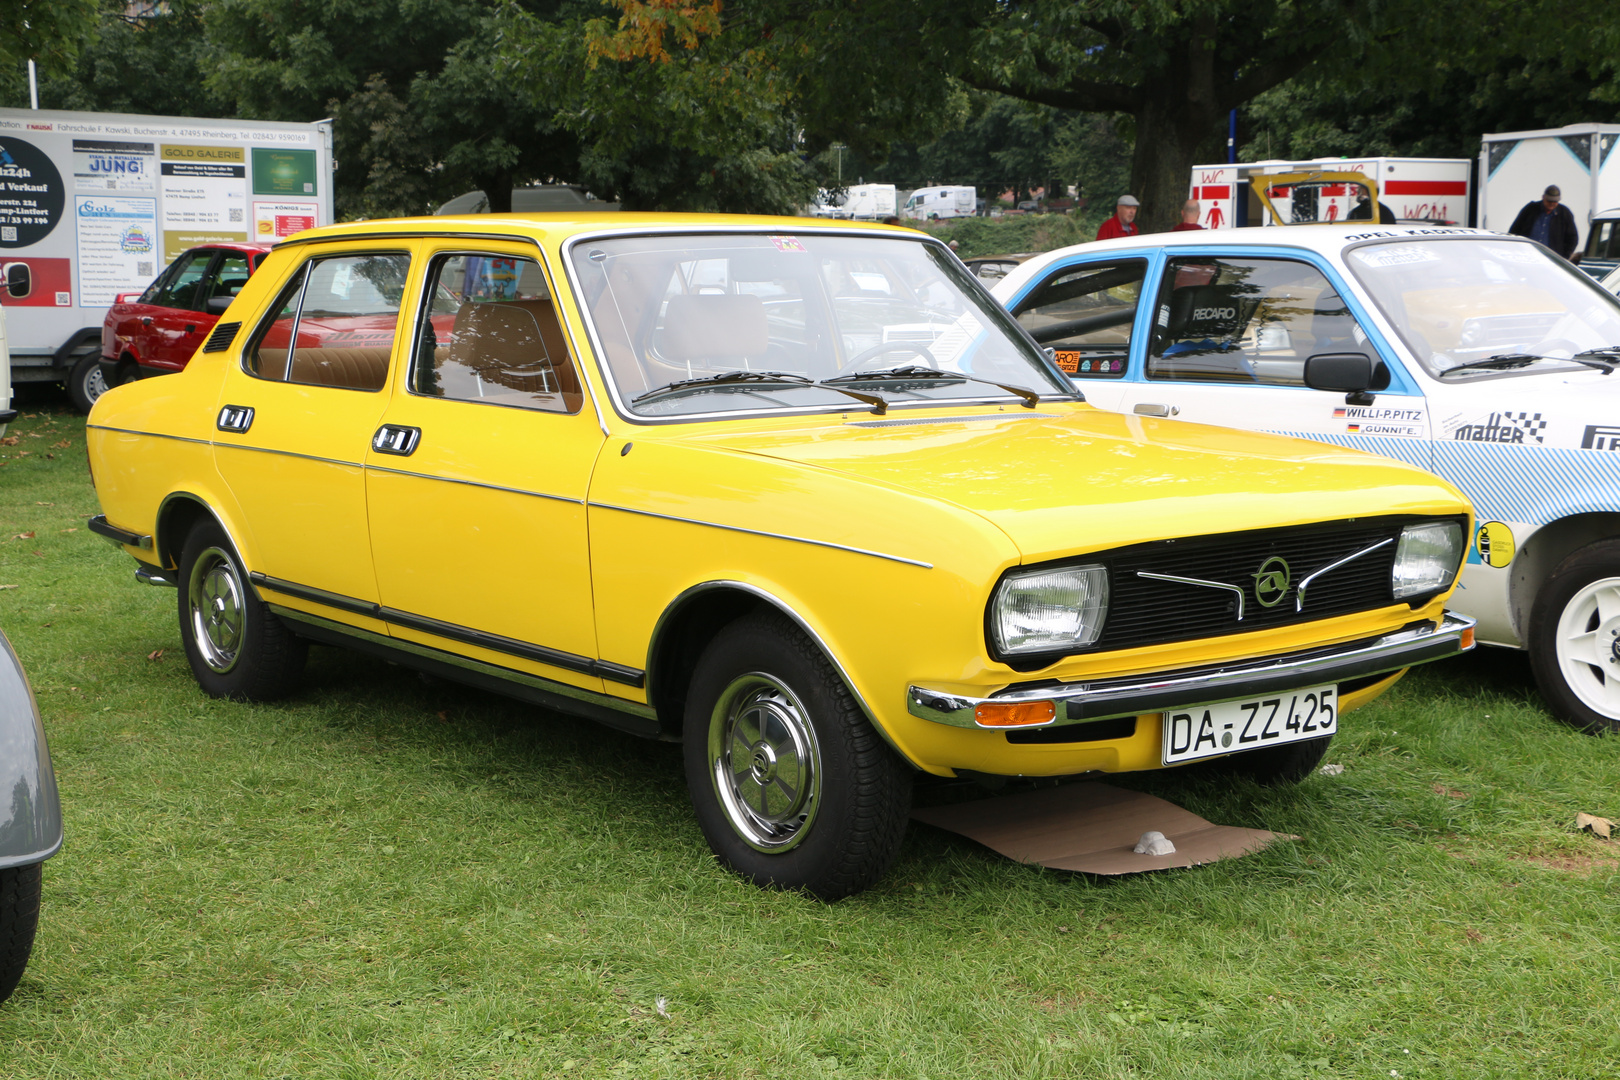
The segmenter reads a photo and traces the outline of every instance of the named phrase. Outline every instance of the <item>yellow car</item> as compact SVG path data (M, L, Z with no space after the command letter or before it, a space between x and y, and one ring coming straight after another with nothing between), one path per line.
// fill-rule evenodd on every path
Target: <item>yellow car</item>
M1219 756L1260 781L1297 781L1318 762L1343 713L1383 691L1405 667L1471 648L1471 623L1443 611L1471 532L1468 504L1445 481L1392 461L1297 440L1097 411L942 244L910 230L786 219L614 214L378 220L309 231L276 246L182 373L108 391L89 418L91 468L103 511L91 527L127 549L145 582L177 586L184 648L204 692L249 701L293 691L310 642L345 646L650 737L684 740L687 781L705 837L722 860L752 880L836 899L873 883L893 859L904 831L914 771L1039 776L1157 769Z

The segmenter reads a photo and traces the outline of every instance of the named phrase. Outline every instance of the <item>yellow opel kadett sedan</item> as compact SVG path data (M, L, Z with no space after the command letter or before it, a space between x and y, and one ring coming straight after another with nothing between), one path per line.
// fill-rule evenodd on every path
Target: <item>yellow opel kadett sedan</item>
M177 587L184 649L205 693L242 700L272 699L295 688L308 642L342 645L651 737L684 739L687 781L705 837L722 860L752 880L835 898L867 887L890 865L905 830L913 772L1045 776L1156 769L1231 754L1234 769L1262 781L1297 781L1319 761L1343 713L1383 691L1405 667L1471 648L1473 623L1443 612L1471 531L1468 505L1445 481L1392 461L1297 440L1097 411L943 245L913 231L801 220L628 214L605 216L479 216L367 222L308 231L276 246L182 373L108 391L89 418L90 461L103 513L91 525L138 560L138 579Z

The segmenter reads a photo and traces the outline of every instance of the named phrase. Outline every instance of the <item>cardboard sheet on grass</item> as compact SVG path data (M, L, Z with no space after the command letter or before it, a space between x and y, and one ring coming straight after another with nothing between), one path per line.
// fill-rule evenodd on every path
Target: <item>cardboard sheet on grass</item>
M1257 851L1277 840L1298 838L1288 834L1216 825L1163 799L1098 783L1080 783L967 803L913 810L912 819L966 836L1014 860L1104 876L1194 866ZM1133 848L1147 831L1161 832L1176 845L1174 853L1158 856L1134 853Z

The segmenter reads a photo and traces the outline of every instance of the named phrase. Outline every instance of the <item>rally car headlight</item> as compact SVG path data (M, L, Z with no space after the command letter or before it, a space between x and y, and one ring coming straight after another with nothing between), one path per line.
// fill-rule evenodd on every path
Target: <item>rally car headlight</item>
M1442 590L1454 581L1464 552L1461 526L1455 522L1440 522L1406 527L1401 534L1392 571L1392 586L1394 598L1401 599L1420 594Z
M1035 571L1007 576L998 587L991 609L990 628L997 651L1004 655L1023 655L1076 649L1095 642L1102 628L1108 605L1108 576L1105 567L1094 565Z

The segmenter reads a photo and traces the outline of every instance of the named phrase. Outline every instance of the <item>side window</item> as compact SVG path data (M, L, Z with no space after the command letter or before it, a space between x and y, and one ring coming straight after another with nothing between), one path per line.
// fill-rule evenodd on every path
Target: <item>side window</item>
M1374 356L1369 341L1333 284L1315 267L1297 260L1193 257L1169 261L1155 312L1147 370L1149 378L1303 386L1304 360L1315 354L1356 352Z
M1127 370L1133 325L1147 269L1146 259L1130 259L1065 268L1054 273L1020 302L1014 314L1039 344L1053 350L1058 367L1071 376L1098 378L1122 378Z
M376 391L385 385L410 258L405 254L369 253L312 259L299 269L282 291L266 320L260 325L244 360L250 374L269 380Z
M181 255L154 294L147 302L159 306L189 310L201 310L204 298L202 287L210 262L215 252L205 250L188 252Z
M207 300L217 298L232 298L245 286L250 275L247 258L243 254L226 252L222 254L205 287L205 294L202 298L205 305Z
M584 398L540 265L532 259L494 254L454 254L438 256L434 261L418 327L409 388L416 394L555 412L576 413Z

